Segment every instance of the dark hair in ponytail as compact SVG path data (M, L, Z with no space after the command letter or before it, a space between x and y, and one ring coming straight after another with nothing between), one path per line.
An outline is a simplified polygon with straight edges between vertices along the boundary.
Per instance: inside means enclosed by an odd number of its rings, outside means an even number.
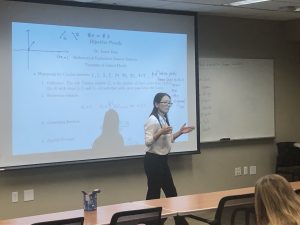
M161 100L164 96L168 96L171 99L170 95L166 93L157 93L154 98L153 101L153 108L151 113L150 116L153 115L157 118L159 122L161 127L162 127L162 125L159 119L158 110L155 104L159 104L161 101ZM168 118L168 115L167 114L165 115L166 119L166 124L167 122L168 126L170 126Z

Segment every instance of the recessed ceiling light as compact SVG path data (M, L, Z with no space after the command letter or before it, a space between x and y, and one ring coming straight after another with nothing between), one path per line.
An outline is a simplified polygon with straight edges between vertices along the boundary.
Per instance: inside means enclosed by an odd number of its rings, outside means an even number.
M269 0L243 0L241 1L233 2L228 5L234 6L238 6L252 4L262 2L271 1Z
M93 2L93 0L74 0L74 1L88 3L89 2Z
M292 12L297 10L297 7L295 6L283 6L285 7L280 7L279 10L282 11Z

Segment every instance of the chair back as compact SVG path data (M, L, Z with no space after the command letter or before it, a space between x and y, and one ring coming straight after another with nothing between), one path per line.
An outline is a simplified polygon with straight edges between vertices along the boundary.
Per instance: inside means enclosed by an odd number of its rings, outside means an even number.
M67 219L51 221L40 222L32 224L33 225L83 225L84 221L84 217L79 217L75 218Z
M153 225L160 225L161 223L161 217L162 207L153 207L155 208L150 208L135 210L126 211L118 212L113 215L111 219L110 225L136 225L140 224Z
M277 157L277 167L284 166L300 166L300 152L299 148L295 147L294 144L296 142L278 142L277 145L278 154Z
M244 213L245 217L244 217L238 221L242 221L243 222L239 224L248 224L250 219L249 217L250 213L254 212L254 193L250 193L252 194L246 194L227 196L223 197L220 201L218 205L218 207L216 211L214 220L216 225L231 224L237 224L236 221L237 216L238 218L238 213Z
M278 154L277 155L275 172L278 174L284 175L285 173L285 178L289 180L290 181L292 181L296 180L296 176L300 176L299 172L300 170L300 149L294 145L296 143L294 142L278 142L277 145Z

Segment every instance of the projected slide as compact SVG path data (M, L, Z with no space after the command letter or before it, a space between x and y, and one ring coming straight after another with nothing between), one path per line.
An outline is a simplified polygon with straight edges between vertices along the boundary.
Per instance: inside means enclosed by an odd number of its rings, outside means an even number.
M12 22L12 155L20 155L81 150L92 151L99 148L108 149L120 149L138 145L144 145L144 133L143 126L151 111L153 98L157 92L166 92L171 94L173 105L168 116L174 129L178 129L183 123L188 122L187 97L187 35L178 33L166 33L109 29ZM130 155L130 152L120 152L114 152L114 156ZM177 141L182 142L187 141L188 135L184 135ZM143 153L143 147L139 148Z

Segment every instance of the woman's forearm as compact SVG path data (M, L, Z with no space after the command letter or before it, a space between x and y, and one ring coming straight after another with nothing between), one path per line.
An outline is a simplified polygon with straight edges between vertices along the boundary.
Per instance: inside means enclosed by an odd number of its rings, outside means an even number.
M180 129L179 131L178 131L174 133L173 134L173 141L177 138L182 135L182 133Z

